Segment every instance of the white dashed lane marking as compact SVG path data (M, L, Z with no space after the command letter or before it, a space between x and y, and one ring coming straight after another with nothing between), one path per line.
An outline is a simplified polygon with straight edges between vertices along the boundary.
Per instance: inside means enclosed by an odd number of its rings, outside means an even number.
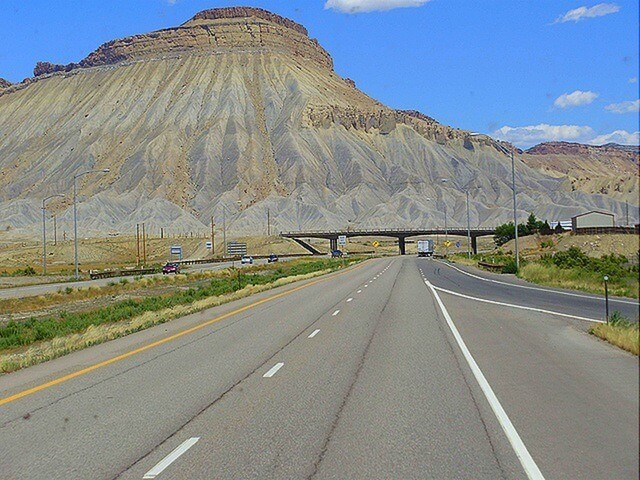
M284 364L285 363L281 362L275 365L268 371L262 376L265 378L270 378L274 376L279 369L281 369Z

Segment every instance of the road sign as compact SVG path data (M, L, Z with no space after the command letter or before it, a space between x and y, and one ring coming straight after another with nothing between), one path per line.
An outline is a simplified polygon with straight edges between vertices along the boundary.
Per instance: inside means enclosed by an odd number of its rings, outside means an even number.
M212 249L212 243L211 241L207 241L206 244L206 249Z
M446 247L450 247L452 244L452 242L447 240L447 241L444 242L444 244Z
M376 248L380 246L380 243L377 241L373 241L372 244L373 247Z
M180 260L182 260L182 247L179 245L174 245L170 247L170 251L171 255L178 255Z
M461 244L460 240L459 242L458 240L455 245L456 245L457 248L460 248Z
M247 244L238 242L227 242L227 254L232 256L245 255L247 254Z
M338 244L343 246L347 244L347 239L346 235L341 235L339 236L338 237Z

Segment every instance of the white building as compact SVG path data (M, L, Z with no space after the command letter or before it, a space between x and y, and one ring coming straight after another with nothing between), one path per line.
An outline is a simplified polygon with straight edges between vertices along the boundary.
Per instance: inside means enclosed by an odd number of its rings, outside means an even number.
M592 211L586 213L574 216L571 220L572 226L572 230L575 231L582 228L590 228L615 227L615 218L614 214L605 212Z

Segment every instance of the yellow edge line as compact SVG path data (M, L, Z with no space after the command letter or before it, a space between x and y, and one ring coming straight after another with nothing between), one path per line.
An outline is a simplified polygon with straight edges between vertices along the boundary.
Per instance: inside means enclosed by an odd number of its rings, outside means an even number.
M36 386L22 391L8 397L0 399L0 406L7 404L19 399L46 389L112 364L151 349L199 330L227 318L273 300L282 297L324 281L349 273L345 271L336 275L315 280L304 285L276 294L253 303L221 315L205 322L181 331L168 337L158 340L146 345L77 371ZM361 264L348 271L352 271L363 266L363 264Z

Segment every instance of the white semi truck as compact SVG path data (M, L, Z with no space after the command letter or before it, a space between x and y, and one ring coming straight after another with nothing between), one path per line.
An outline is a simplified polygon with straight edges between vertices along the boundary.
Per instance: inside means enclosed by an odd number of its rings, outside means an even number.
M417 244L418 256L421 257L428 257L433 256L434 250L433 251L434 244L433 240L418 240Z

